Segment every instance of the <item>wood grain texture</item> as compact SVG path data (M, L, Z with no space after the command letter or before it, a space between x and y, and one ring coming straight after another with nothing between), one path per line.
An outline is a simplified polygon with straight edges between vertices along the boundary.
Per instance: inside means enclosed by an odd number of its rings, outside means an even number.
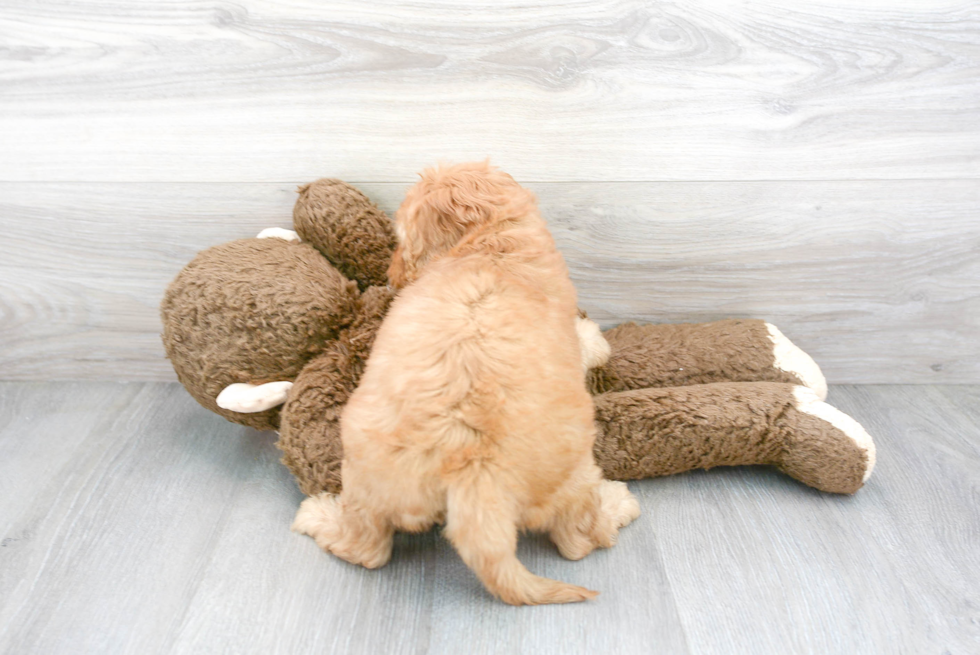
M878 465L867 486L851 498L821 494L767 468L719 469L631 483L645 514L622 533L619 545L574 563L563 560L545 538L523 537L519 557L534 572L587 585L603 592L595 602L563 607L512 608L492 600L439 534L399 535L391 564L373 572L348 565L321 552L310 539L287 532L300 495L279 459L270 435L234 426L199 408L176 383L7 383L0 389L0 652L89 653L537 653L795 653L828 655L862 653L972 653L980 648L980 504L976 503L980 460L980 386L831 387L830 401L862 422L877 440Z
M782 477L763 477L754 469L700 473L639 485L647 494L641 501L660 544L692 652L789 652L800 653L971 652L980 646L980 515L976 501L979 436L975 409L965 414L958 405L978 403L978 387L832 387L828 401L857 418L877 440L878 464L868 484L852 498L832 497L801 486L789 488ZM658 493L651 491L662 483L667 488Z
M571 267L581 305L606 326L629 320L652 322L699 322L731 317L756 317L772 321L819 361L832 383L980 382L980 189L972 180L944 181L530 184ZM0 379L101 379L170 380L174 377L160 345L157 307L167 282L203 247L253 235L265 227L290 225L294 184L54 184L0 183L0 214L4 222L4 238L0 240ZM361 188L390 213L399 204L405 184L361 184Z
M786 2L781 0L729 6L688 0L667 4L633 0L522 2L462 2L391 0L376 3L245 0L229 4L191 0L149 4L139 1L7 0L0 9L0 118L4 128L0 181L274 181L311 179L325 172L355 181L408 181L423 166L439 159L463 160L490 156L521 179L532 181L767 180L976 177L980 172L980 16L974 2Z

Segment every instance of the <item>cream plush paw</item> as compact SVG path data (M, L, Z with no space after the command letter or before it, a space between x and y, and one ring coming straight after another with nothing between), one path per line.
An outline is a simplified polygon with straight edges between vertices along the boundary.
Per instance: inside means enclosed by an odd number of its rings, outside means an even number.
M275 227L274 227L272 228L266 228L259 233L256 238L278 238L299 243L301 239L296 231Z
M288 381L280 381L257 385L238 383L232 384L223 389L216 399L216 404L223 409L243 413L251 413L264 411L284 403L293 383Z
M582 364L586 370L600 366L607 362L611 353L611 347L602 334L598 324L586 318L576 317L576 331L578 335L582 357Z
M826 380L819 367L809 355L793 343L774 325L766 323L770 339L773 344L774 366L779 369L792 374L796 376L804 386L809 387L817 396L820 401L826 400L828 390Z

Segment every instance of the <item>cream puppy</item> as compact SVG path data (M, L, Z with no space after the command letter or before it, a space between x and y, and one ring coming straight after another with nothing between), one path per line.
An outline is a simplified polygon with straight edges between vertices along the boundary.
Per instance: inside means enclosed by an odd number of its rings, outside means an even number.
M515 557L520 530L546 531L566 558L580 559L596 548L613 546L619 529L639 515L639 506L623 483L604 481L591 453L595 435L592 400L585 387L583 361L594 357L579 349L576 296L564 261L538 211L534 195L486 162L425 170L395 215L399 242L389 272L392 283L402 288L380 329L360 384L346 405L340 422L344 450L342 495L324 494L304 500L292 529L313 536L318 544L341 558L373 569L389 561L394 530L422 531L444 521L446 536L489 591L511 605L573 602L595 597L593 590L532 575Z

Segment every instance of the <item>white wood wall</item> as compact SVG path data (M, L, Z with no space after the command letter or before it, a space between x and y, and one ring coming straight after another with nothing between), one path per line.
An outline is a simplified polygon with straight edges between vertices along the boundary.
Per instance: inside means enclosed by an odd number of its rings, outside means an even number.
M267 1L3 0L0 17L0 379L173 379L159 343L156 307L166 284L198 249L289 222L295 185L324 176L346 178L392 211L415 173L429 163L488 157L535 190L572 267L584 307L607 326L628 319L678 322L745 316L771 319L818 360L832 382L980 382L980 3L901 0L731 3L582 0L558 2Z

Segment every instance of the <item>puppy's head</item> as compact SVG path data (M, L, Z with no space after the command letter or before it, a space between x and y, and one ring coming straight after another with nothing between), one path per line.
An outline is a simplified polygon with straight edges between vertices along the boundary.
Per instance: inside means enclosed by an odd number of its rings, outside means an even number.
M388 274L391 284L398 288L404 287L416 279L425 265L453 248L467 235L486 228L526 218L536 206L534 196L520 185L509 175L489 165L488 161L448 166L440 166L427 169L420 174L420 180L410 189L395 216L399 244L394 253Z

